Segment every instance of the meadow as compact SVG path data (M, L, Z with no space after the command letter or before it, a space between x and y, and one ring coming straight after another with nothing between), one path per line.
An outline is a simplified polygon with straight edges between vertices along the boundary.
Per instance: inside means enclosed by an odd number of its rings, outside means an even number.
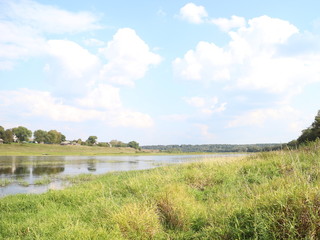
M147 150L142 152L133 148L125 147L102 147L96 146L74 145L66 145L66 146L55 144L33 144L29 143L25 144L14 143L10 144L0 144L0 156L39 156L43 155L64 156L76 155L79 156L89 156L98 155L127 154L144 153L151 152Z
M213 159L185 164L166 166L148 170L110 173L100 176L82 175L75 178L73 186L65 189L52 191L39 195L15 195L0 199L0 239L320 239L320 142L314 142L299 150L288 150L257 154L244 157Z

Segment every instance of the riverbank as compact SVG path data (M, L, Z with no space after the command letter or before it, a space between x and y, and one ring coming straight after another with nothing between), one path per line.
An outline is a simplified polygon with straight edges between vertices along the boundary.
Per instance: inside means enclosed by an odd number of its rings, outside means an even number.
M320 229L318 225L320 221L319 209L320 205L320 157L319 144L312 144L307 148L297 151L287 151L268 153L262 153L245 157L224 159L162 167L145 171L117 172L90 178L88 182L81 182L72 187L39 195L19 195L6 197L0 200L0 238L7 239L320 239Z
M133 148L125 147L105 147L95 146L73 145L42 144L38 144L28 143L24 144L14 143L12 144L0 144L0 156L94 156L113 155L117 156L122 155L191 155L189 154L196 155L217 154L211 152L161 152L158 150L154 150L146 149L138 150ZM224 153L226 154L245 154L240 152L235 152L233 153ZM223 153L217 153L222 155Z
M152 151L146 150L140 151L133 148L125 147L103 147L95 146L73 145L68 145L46 144L34 144L30 143L22 144L15 143L11 144L0 144L0 156L41 156L45 155L54 156L84 156L107 155L119 155L123 154L127 155L140 153L141 154L156 153L156 151Z

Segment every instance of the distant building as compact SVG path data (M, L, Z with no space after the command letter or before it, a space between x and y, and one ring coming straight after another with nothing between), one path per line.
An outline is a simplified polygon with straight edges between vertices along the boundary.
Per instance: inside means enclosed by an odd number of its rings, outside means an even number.
M0 144L3 144L4 142L4 140L0 138Z

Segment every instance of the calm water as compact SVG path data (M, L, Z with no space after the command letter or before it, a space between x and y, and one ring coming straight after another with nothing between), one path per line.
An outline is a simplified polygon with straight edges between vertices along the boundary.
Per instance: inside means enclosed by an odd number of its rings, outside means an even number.
M207 158L226 156L236 156L232 155L214 154L216 155L193 155L159 156L0 156L0 197L13 194L24 193L41 193L53 189L61 189L67 184L60 179L65 176L74 176L80 174L101 174L113 171L120 171L139 170L152 168L163 165L196 161ZM50 183L45 185L35 184L44 179L50 179Z

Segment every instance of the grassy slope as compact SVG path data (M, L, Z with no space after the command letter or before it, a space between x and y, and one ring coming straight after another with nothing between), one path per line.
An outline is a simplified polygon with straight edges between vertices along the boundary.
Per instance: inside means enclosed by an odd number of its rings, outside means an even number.
M121 154L135 154L136 150L132 148L113 148L93 146L74 146L70 145L66 146L46 144L0 144L0 156L27 156L50 155L89 155L87 156L96 155Z
M263 153L241 159L202 162L158 168L150 170L108 174L103 176L88 176L89 181L61 191L53 191L40 195L17 195L0 199L0 238L9 239L320 239L320 233L320 158L319 143L296 152Z

